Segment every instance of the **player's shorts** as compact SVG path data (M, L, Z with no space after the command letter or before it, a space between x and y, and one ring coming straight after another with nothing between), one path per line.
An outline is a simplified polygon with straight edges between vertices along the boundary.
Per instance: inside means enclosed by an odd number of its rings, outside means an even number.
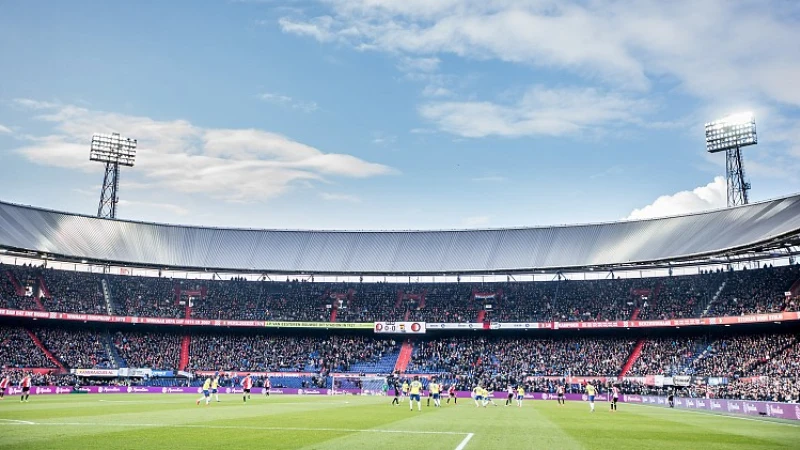
M432 393L432 397L435 401L436 400L440 399L440 394L436 393L434 393L433 395Z
M411 394L410 396L410 400L413 401L421 401L421 397L420 394Z
M508 399L512 399L514 396L513 394L509 393L508 395Z
M247 394L249 394L251 390L252 389L243 389L243 392Z
M595 396L593 395L591 395L587 398L589 398L589 402L594 402L595 398Z
M517 400L522 400L524 399L524 395L518 395L516 396Z
M217 394L218 393L218 389L212 389L211 393L213 394Z
M203 390L203 393L204 397L209 397L210 395L210 394L209 390Z
M3 393L6 391L6 387L2 387L1 389L0 387L0 392L4 392Z
M30 391L30 387L22 387L22 393L26 393Z
M557 394L558 398L563 398L564 396L564 394L563 393L559 393Z
M456 393L454 392L450 392L449 395L451 397L456 397Z
M480 395L476 395L478 396L475 396L475 400L477 401L481 401L485 398L484 397Z
M618 401L618 397L612 397L612 403L615 403L615 405Z

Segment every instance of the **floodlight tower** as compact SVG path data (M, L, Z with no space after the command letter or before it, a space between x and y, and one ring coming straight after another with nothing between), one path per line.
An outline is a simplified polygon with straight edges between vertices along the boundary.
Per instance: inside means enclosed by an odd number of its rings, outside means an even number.
M92 138L90 156L90 160L106 164L103 184L101 190L101 196L98 208L97 217L115 219L118 200L117 192L119 185L120 166L133 167L136 153L137 141L122 137L117 133L111 134L94 134Z
M757 144L757 137L755 119L751 112L731 115L722 119L705 124L706 144L708 153L726 152L727 205L733 206L749 204L748 192L751 186L745 179L741 147Z

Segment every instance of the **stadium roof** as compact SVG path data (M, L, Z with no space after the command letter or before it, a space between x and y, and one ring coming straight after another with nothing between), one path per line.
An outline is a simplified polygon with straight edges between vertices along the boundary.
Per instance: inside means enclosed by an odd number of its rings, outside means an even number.
M692 260L785 246L800 235L800 195L753 204L688 215L647 220L578 225L508 229L445 231L315 231L228 229L184 226L104 219L0 202L0 248L16 252L32 252L39 255L73 260L147 267L292 274L458 274L503 273L621 267Z

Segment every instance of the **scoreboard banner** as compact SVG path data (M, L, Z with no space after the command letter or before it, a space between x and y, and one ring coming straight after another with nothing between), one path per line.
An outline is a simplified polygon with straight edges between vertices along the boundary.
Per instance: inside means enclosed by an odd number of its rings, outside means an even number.
M426 322L374 322L374 333L403 334L426 334Z

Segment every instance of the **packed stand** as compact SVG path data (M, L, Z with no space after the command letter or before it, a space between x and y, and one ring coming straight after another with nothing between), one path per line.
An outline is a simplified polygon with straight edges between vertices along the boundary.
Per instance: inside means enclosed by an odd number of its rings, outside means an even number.
M0 307L25 310L37 310L38 308L33 297L38 292L39 286L38 274L41 269L29 266L12 266L0 264ZM10 277L14 278L23 290L23 295L18 295L17 290L12 282Z
M720 272L713 272L705 274L682 277L659 278L653 290L653 296L642 302L639 316L640 320L664 320L700 317L703 311L712 299L721 285L726 275Z
M177 370L180 362L181 342L181 336L174 334L158 333L118 332L113 335L113 343L120 357L124 359L129 367L140 368L148 368L162 370Z
M508 383L515 384L520 382L527 376L618 376L622 366L626 361L635 343L631 340L610 338L604 339L539 339L517 338L461 338L455 337L421 342L416 346L407 373L438 373L464 387L482 383L487 386L504 388Z
M751 375L756 367L767 362L771 358L781 352L795 341L795 337L790 334L763 334L751 336L731 336L715 340L709 344L702 354L695 359L693 363L694 374L702 376L741 377Z
M190 369L196 370L271 371L293 371L323 373L349 371L352 365L363 362L373 362L377 364L382 358L399 350L399 346L395 341L363 337L350 337L332 336L325 338L300 337L201 334L192 336L190 350Z
M99 332L70 330L54 328L38 328L33 330L46 348L60 361L68 368L114 368L115 365L103 342L103 337Z
M119 315L149 317L181 318L185 317L185 307L176 304L174 288L174 283L171 279L159 278L148 278L121 276L108 277L110 291L115 313Z
M327 307L331 299L325 296L327 286L320 284L295 282L283 283L236 281L219 281L207 283L207 297L195 300L192 310L192 318L227 320L305 321L322 322L330 322L330 311Z
M783 267L727 272L725 286L719 297L712 305L706 315L710 317L721 316L731 316L761 313L773 313L796 308L796 302L786 298L785 294L800 277L800 266L792 265Z
M37 346L31 339L27 332L22 327L0 327L0 367L11 368L54 368L56 366Z
M94 314L108 314L100 282L100 277L91 273L59 271L55 270L43 270L42 274L47 288L52 298L41 298L42 303L47 311Z
M658 338L646 339L640 355L626 376L663 375L667 376L678 375L690 375L694 373L692 366L693 361L705 348L706 339L693 337L680 337L676 338Z

